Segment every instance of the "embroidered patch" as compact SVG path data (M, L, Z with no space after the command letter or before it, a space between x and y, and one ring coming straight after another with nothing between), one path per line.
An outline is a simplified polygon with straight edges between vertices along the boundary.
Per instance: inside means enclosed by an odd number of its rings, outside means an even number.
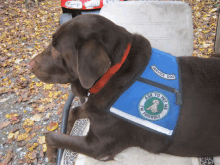
M165 95L159 92L153 91L155 92L150 92L143 96L140 102L139 101L139 106L138 108L141 115L146 119L153 121L159 120L163 118L168 114L170 106L169 103L169 101Z
M167 74L158 69L158 68L154 65L150 67L156 74L162 78L169 80L175 80L176 78L175 74Z

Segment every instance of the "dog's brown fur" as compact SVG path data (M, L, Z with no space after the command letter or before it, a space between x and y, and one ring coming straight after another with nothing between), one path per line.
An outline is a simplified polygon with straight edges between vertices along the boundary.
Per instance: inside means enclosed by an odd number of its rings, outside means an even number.
M68 129L69 134L75 120L82 118L88 118L91 124L88 135L84 137L72 136L54 132L47 133L46 140L48 148L47 153L50 161L55 160L55 148L64 148L90 156L100 160L110 160L121 151L129 147L137 146L154 153L159 153L163 147L166 140L166 136L150 132L145 130L108 113L105 110L113 99L121 92L143 68L149 61L151 54L151 47L149 41L140 35L131 33L101 16L95 15L82 15L75 18L61 26L53 36L52 44L44 51L29 62L29 67L38 78L43 81L49 83L71 83L72 92L76 95L85 98L88 91L94 84L106 71L110 66L120 62L128 43L131 42L131 49L127 59L120 69L98 93L89 96L88 101L81 106L73 109L69 112ZM214 58L180 57L179 62L181 69L183 97L183 106L177 131L171 144L166 153L174 155L185 156L220 156L220 58Z

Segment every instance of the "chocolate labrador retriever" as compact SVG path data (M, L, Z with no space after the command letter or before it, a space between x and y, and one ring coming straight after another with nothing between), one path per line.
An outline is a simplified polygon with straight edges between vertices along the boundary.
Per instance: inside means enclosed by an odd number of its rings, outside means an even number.
M220 156L220 59L215 57L206 58L190 57L178 57L182 82L182 107L175 133L169 142L167 135L147 130L110 113L106 110L112 102L144 68L148 63L151 57L152 48L148 40L142 36L137 34L132 34L122 27L118 26L109 20L99 15L80 15L60 26L53 36L51 45L40 54L35 57L29 62L28 67L41 81L48 83L70 83L72 92L77 96L82 97L87 97L89 91L103 76L112 66L117 66L118 69L102 84L100 89L89 96L87 102L82 105L71 110L69 114L68 125L68 132L69 134L74 123L77 119L88 118L90 121L90 128L86 136L72 136L55 132L49 132L46 137L46 143L48 147L47 152L50 161L54 161L57 148L67 149L90 156L96 159L105 161L111 160L119 153L123 150L129 147L139 147L153 153L159 153L163 152L171 155L200 157L203 156ZM128 58L124 58L125 51Z

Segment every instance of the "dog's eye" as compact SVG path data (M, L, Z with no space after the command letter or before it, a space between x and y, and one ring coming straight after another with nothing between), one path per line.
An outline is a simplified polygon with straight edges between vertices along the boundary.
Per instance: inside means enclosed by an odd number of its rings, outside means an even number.
M57 43L56 40L53 40L52 42L52 46L55 47L56 47Z

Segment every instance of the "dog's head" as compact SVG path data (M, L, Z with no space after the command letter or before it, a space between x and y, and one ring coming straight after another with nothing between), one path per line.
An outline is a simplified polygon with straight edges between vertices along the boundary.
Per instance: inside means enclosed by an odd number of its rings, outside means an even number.
M55 33L52 38L52 42L47 49L32 59L28 64L28 68L42 81L48 83L59 83L63 84L67 83L71 83L71 87L74 94L78 96L86 96L87 92L102 75L107 71L110 66L120 62L128 43L131 42L131 35L128 31L105 18L101 16L87 14L89 15L84 15L78 16L62 25Z

